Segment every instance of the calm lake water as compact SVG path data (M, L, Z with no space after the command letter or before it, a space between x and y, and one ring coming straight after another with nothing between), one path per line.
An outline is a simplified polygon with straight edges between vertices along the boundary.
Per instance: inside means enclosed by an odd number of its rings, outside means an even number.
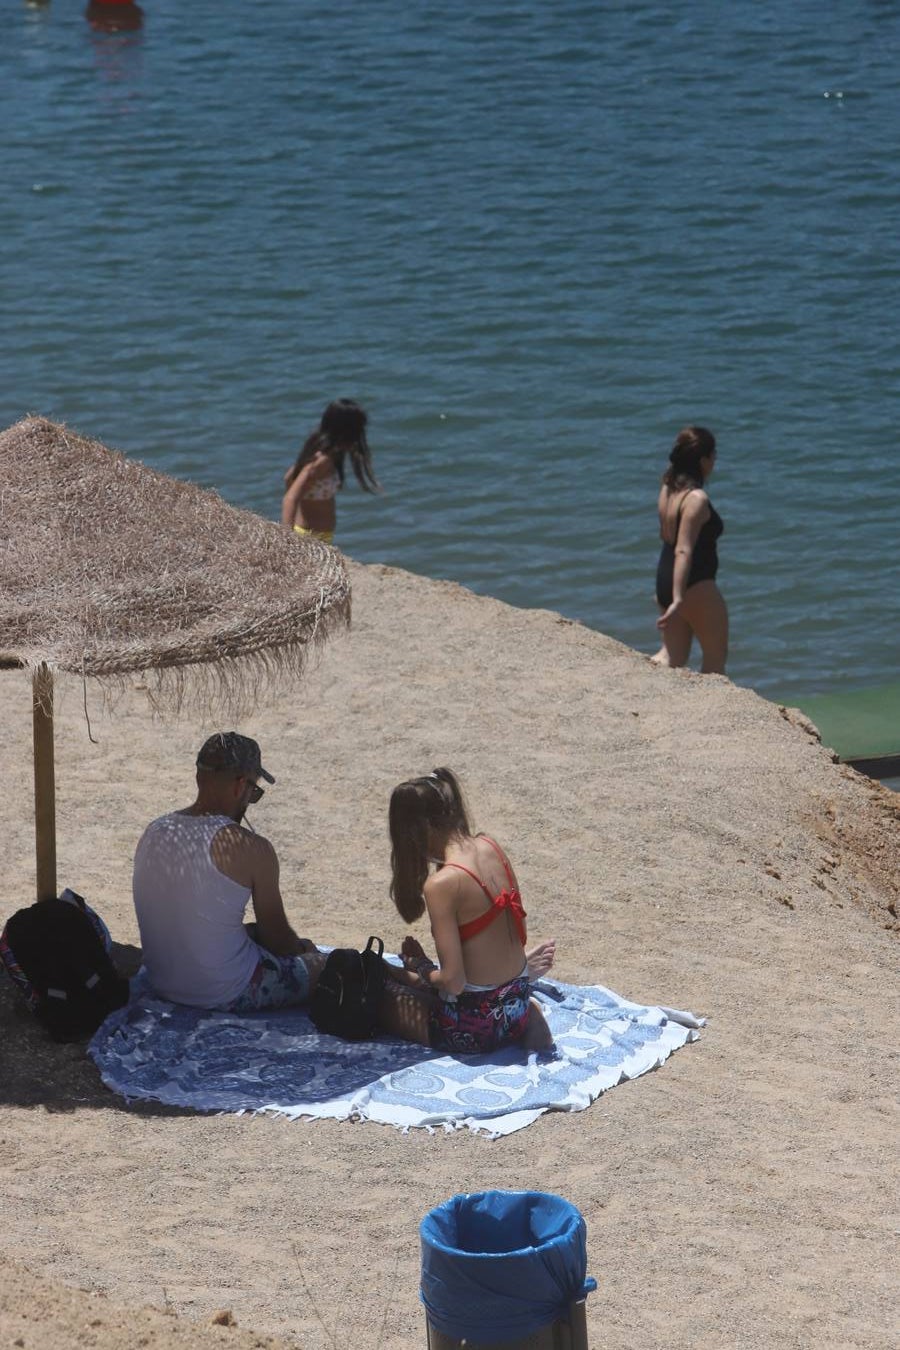
M142 33L117 37L92 31L81 3L5 1L0 14L0 161L4 185L0 253L0 425L37 410L173 474L217 487L228 500L276 517L283 471L330 397L348 393L367 405L382 498L349 488L340 499L338 542L352 556L456 580L519 605L556 608L645 651L654 649L655 492L675 431L689 420L712 426L721 451L710 491L725 521L719 580L732 612L732 677L778 699L878 685L896 674L900 463L894 425L900 390L899 156L900 8L888 3L712 3L432 3L232 4L146 0Z

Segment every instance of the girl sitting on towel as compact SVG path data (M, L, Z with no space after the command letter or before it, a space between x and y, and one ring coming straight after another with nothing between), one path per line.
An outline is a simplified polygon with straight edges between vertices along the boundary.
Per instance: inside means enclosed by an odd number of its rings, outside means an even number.
M357 480L366 491L375 492L380 488L375 477L366 436L367 414L355 400L342 398L329 403L322 416L319 427L306 440L294 464L285 475L285 491L282 507L282 524L298 534L313 537L328 544L332 544L336 522L335 494L344 485L344 461L348 454Z
M401 948L405 971L392 971L381 1014L385 1029L402 1038L459 1054L484 1053L514 1042L531 1049L549 1049L553 1039L538 1004L530 997L531 981L550 970L556 945L548 941L526 954L526 918L516 877L503 848L488 836L472 833L458 781L448 768L439 768L424 777L401 783L391 794L389 817L393 872L390 893L401 916L410 923L427 911L438 956L437 964L429 959L417 939L407 935Z

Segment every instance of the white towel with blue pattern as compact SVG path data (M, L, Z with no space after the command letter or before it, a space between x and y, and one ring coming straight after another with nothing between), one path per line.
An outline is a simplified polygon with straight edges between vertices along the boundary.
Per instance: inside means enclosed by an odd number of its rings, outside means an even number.
M541 1054L511 1047L485 1056L456 1057L390 1038L352 1044L317 1032L301 1008L242 1015L205 1011L172 1004L152 996L140 974L133 982L132 1002L105 1020L88 1047L106 1086L129 1100L141 1099L210 1112L268 1112L288 1117L373 1120L401 1128L465 1128L496 1137L524 1128L548 1110L581 1111L606 1090L662 1064L672 1051L694 1039L705 1020L675 1009L637 1005L600 986L577 987L545 979L533 986L555 1040L555 1050Z

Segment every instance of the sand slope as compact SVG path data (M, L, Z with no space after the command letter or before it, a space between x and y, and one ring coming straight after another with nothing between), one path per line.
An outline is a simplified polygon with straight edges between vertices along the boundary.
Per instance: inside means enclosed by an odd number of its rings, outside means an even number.
M900 875L896 798L837 764L800 721L722 678L663 672L612 640L546 612L526 612L391 569L353 566L354 630L329 648L305 685L244 722L278 780L252 818L279 848L287 907L298 930L326 941L359 944L373 930L395 945L405 928L388 903L387 799L394 782L446 762L462 774L477 821L507 844L522 882L532 935L556 935L561 978L604 982L632 999L688 1007L710 1018L699 1042L680 1051L658 1072L618 1088L581 1114L553 1114L506 1140L400 1132L377 1126L191 1115L149 1107L128 1109L104 1090L78 1048L47 1045L0 981L0 1181L5 1204L0 1253L28 1264L15 1275L24 1299L32 1276L107 1294L104 1308L153 1306L204 1321L217 1309L231 1308L240 1326L313 1350L334 1345L421 1347L425 1339L418 1289L418 1221L428 1208L459 1190L527 1186L563 1193L586 1215L590 1271L600 1282L588 1305L592 1344L622 1347L893 1347L896 1318L897 879ZM197 719L155 722L138 687L107 718L89 689L95 745L87 737L78 685L69 685L57 722L59 877L95 903L125 947L138 940L130 902L130 855L145 822L190 800L195 749L213 725ZM6 845L6 912L30 900L34 883L29 684L22 673L0 675L8 766L0 813ZM84 1330L82 1306L35 1283L35 1297ZM0 1300L0 1344L12 1343L15 1309ZM124 1312L120 1340L96 1340L105 1348L135 1343Z

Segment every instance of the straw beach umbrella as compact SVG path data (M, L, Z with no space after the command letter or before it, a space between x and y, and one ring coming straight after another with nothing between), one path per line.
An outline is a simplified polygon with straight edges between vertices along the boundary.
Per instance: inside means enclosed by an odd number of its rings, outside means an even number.
M287 533L281 526L226 504L217 494L160 474L46 419L31 417L0 433L0 666L26 667L32 672L38 900L56 895L55 796L53 741L53 681L58 671L98 680L108 690L140 671L156 707L175 712L182 704L234 713L257 702L275 681L300 676L309 649L350 620L350 583L339 552L319 542Z

